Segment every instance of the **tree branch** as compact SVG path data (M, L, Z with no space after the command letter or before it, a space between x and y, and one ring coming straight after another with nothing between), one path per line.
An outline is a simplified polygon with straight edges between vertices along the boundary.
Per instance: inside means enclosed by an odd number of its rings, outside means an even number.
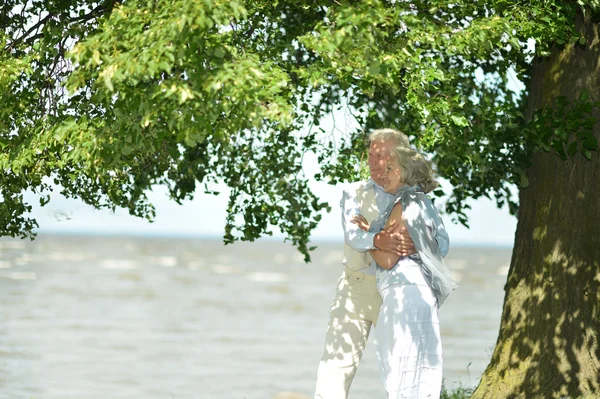
M54 15L55 14L49 13L48 15L39 21L26 32L21 36L13 41L8 45L4 48L7 52L11 50L14 46L18 44L26 38L34 31L38 30L41 26L48 22Z
M25 40L27 43L31 43L35 40L43 37L44 33L37 34L31 37L28 36L48 22L56 14L50 13L48 15L39 21L26 32L5 47L5 51L11 51L14 47L16 45ZM116 2L115 0L110 0L103 4L99 5L87 14L71 18L65 24L80 23L84 23L100 16L113 8Z
M86 22L94 18L95 17L99 16L109 9L106 5L99 5L89 13L84 15L73 18L72 17L69 21L70 23L75 22ZM114 1L112 1L111 3L110 1L110 6L114 6Z

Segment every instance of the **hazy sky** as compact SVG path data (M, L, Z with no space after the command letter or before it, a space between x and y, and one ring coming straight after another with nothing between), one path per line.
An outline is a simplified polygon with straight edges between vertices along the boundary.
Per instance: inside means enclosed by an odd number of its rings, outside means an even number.
M195 199L180 206L169 200L165 188L159 188L149 196L157 208L156 222L152 223L128 215L126 211L120 210L115 213L105 210L95 210L79 201L65 198L57 194L53 194L51 203L42 208L36 206L33 213L40 225L40 232L123 234L177 235L202 237L206 236L219 237L223 235L227 201L226 188L222 186L222 194L218 196L199 194ZM452 223L447 214L443 218L452 242L458 244L512 246L517 219L509 215L507 209L499 210L492 201L485 199L471 202L472 208L468 214L470 221L470 229ZM311 237L315 240L326 240L343 241L339 203L342 188L316 182L313 187L320 198L329 202L332 208L330 214L325 214ZM33 200L34 196L27 196Z

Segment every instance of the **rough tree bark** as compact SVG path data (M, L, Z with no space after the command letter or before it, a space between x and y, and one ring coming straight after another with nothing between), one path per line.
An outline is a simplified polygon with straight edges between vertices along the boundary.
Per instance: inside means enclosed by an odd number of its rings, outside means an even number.
M591 161L580 154L564 162L554 153L541 151L535 154L532 165L528 170L530 185L520 191L520 205L514 248L507 283L499 336L490 362L472 398L590 398L600 397L600 349L598 340L600 331L600 154L593 152ZM529 101L529 114L561 95L572 101L577 98L583 89L589 90L591 101L600 101L600 24L581 14L576 24L587 40L586 45L570 45L554 49L549 57L536 60L533 69ZM594 135L600 139L600 124L595 124Z

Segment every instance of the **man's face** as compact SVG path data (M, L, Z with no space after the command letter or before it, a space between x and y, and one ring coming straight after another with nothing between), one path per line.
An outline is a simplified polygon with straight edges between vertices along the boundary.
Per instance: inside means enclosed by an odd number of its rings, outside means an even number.
M371 177L377 184L383 187L384 185L384 176L386 168L389 162L390 153L396 145L393 140L376 140L370 143L368 158L369 169Z

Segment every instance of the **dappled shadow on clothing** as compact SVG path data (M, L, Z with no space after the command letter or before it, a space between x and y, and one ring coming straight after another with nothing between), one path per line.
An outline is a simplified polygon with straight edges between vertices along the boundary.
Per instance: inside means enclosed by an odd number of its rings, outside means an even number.
M390 398L437 399L440 395L442 380L442 348L437 309L431 289L425 285L414 285L393 285L381 290L383 301L376 330L378 355L383 384Z
M331 314L326 334L324 353L318 371L316 393L315 398L346 398L367 342L372 325L376 321L381 303L381 299L376 290L376 286L373 275L371 280L364 278L363 273L346 271L339 280L335 297L331 306Z

